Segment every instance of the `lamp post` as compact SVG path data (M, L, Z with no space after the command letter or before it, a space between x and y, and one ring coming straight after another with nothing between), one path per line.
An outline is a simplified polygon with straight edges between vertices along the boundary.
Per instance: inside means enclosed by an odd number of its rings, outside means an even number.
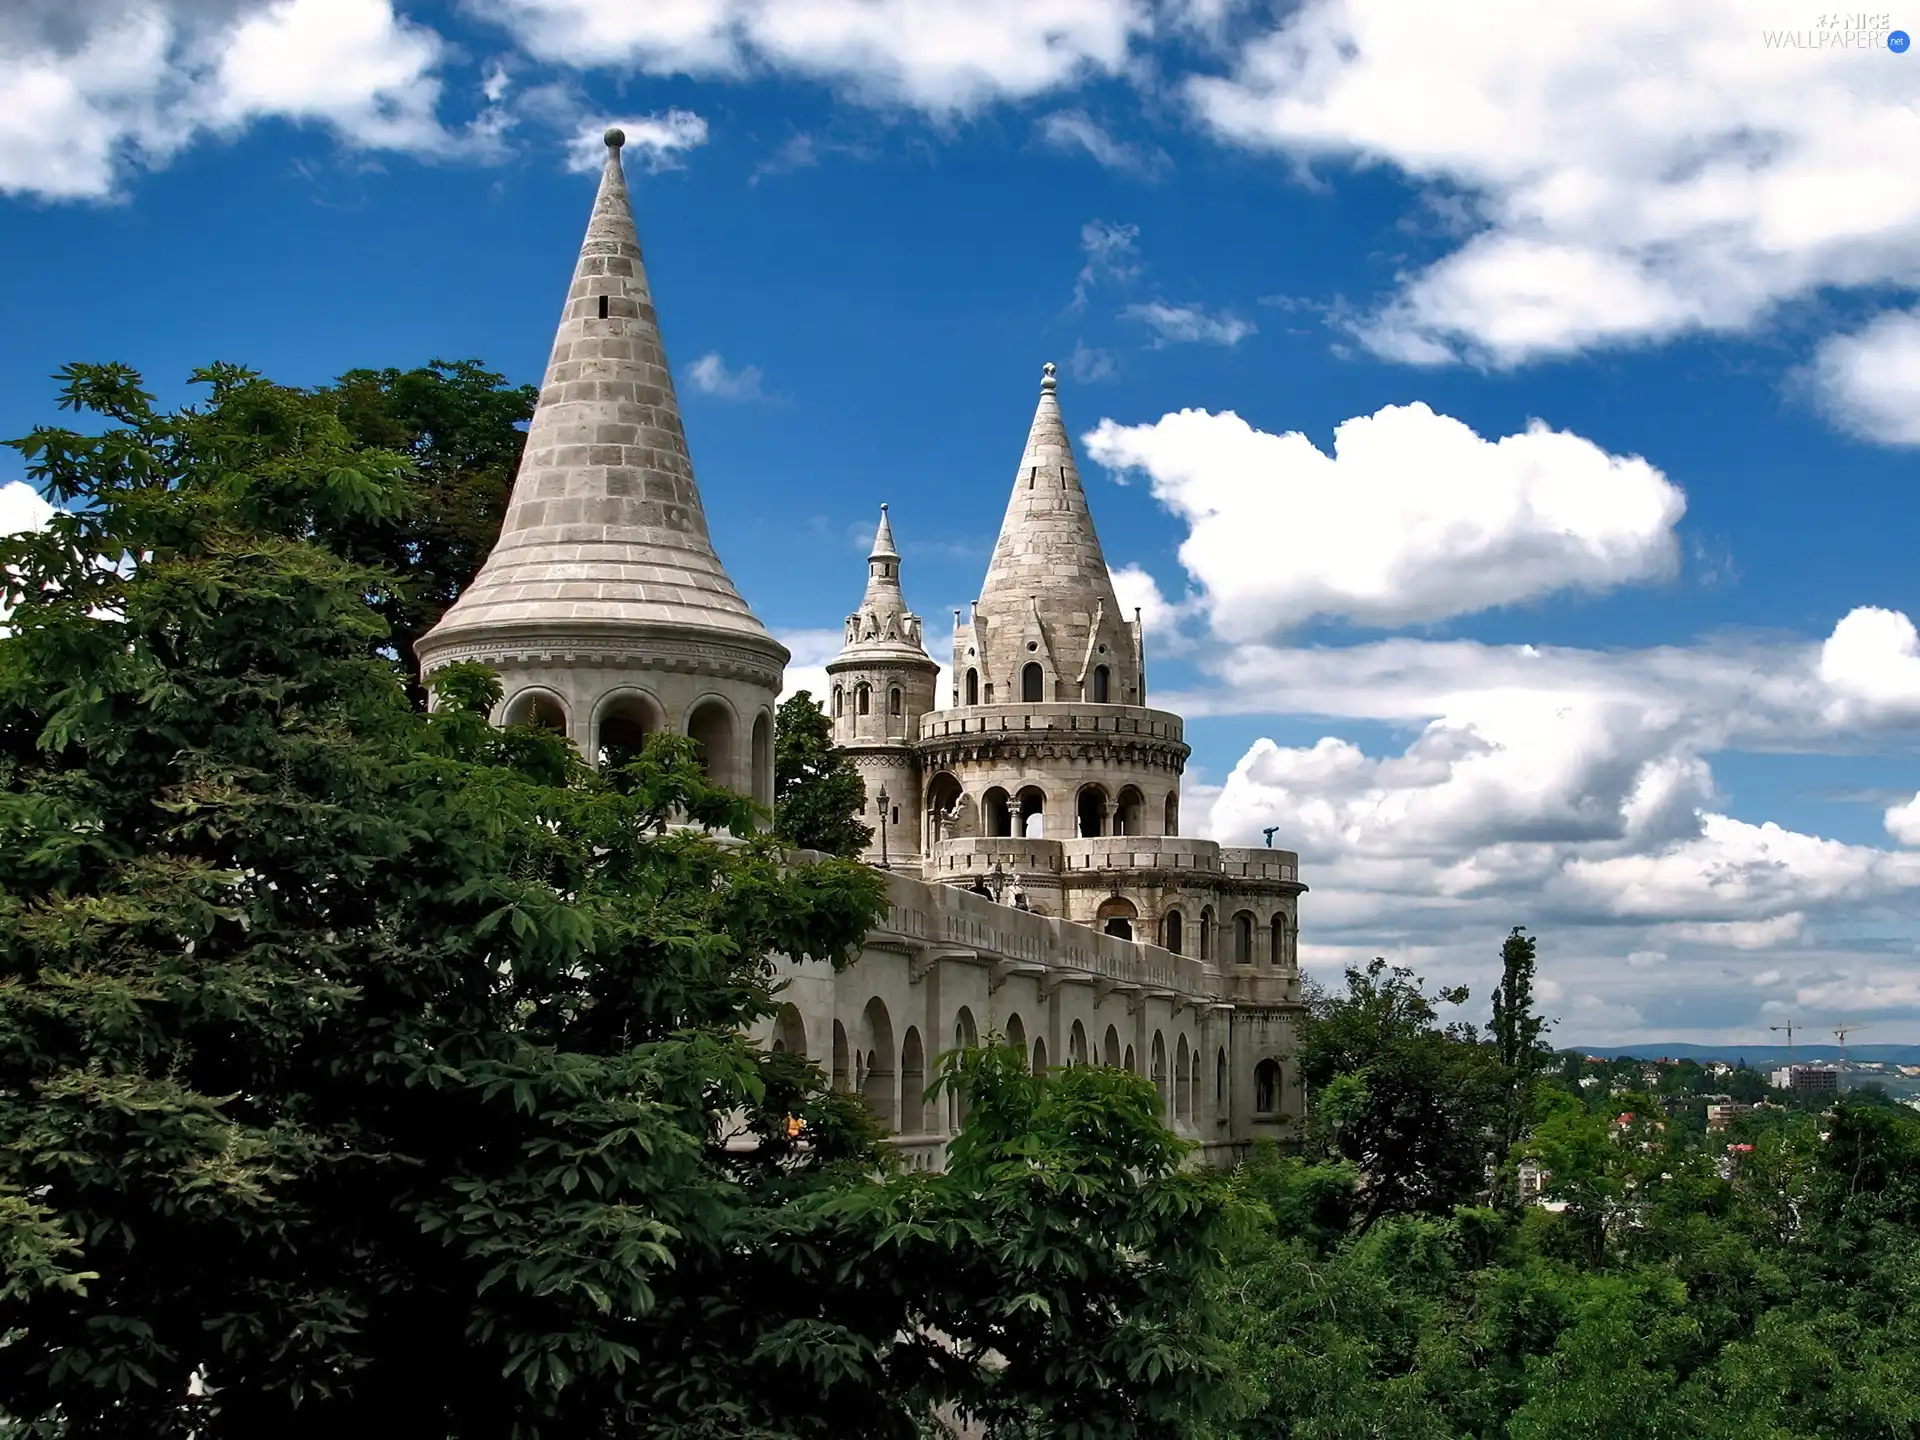
M890 869L888 857L887 832L889 797L883 784L876 797L880 812L879 817L882 855L879 868Z
M1004 869L997 857L992 868L985 877L993 900L997 904L1004 903L1003 898L1007 885L1012 878Z

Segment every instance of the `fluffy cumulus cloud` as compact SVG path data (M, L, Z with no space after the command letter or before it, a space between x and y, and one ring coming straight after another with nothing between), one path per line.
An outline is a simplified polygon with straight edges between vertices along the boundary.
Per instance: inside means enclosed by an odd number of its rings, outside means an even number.
M1750 327L1780 303L1831 287L1920 283L1920 112L1912 105L1912 66L1884 49L1884 32L1822 38L1807 7L1747 0L1585 0L1542 7L1522 0L1490 0L1465 24L1456 10L1415 0L1308 0L1237 50L1225 74L1189 78L1186 93L1202 119L1224 139L1305 160L1386 165L1465 208L1466 239L1409 278L1363 333L1384 354L1426 363L1467 355L1504 365L1596 346Z
M1486 984L1504 928L1523 921L1549 937L1550 971L1567 990L1562 1016L1589 1043L1656 1032L1673 1037L1753 1026L1765 996L1811 994L1884 964L1884 928L1920 928L1920 853L1848 843L1727 814L1709 762L1717 750L1819 746L1836 738L1817 643L1754 642L1639 652L1599 652L1398 640L1337 650L1236 647L1213 657L1212 704L1386 721L1410 735L1405 744L1367 747L1333 734L1305 746L1256 741L1211 799L1206 828L1223 841L1256 845L1267 826L1279 826L1276 842L1299 850L1312 891L1310 959L1345 964L1379 950L1417 958L1434 974ZM1920 839L1920 799L1887 812L1887 829L1899 840ZM1201 695L1161 699L1182 709Z
M672 4L636 4L629 0L484 0L479 9L508 28L527 51L542 59L584 68L621 66L655 74L739 76L764 66L832 84L862 100L910 105L941 114L965 113L995 100L1030 98L1092 76L1118 73L1127 65L1135 41L1153 27L1148 6L1128 0L681 0Z
M31 486L18 480L0 486L0 536L42 528L51 516L53 507Z
M1336 429L1331 455L1298 432L1277 435L1257 430L1235 414L1188 410L1134 427L1105 420L1083 440L1091 457L1116 470L1145 472L1157 498L1189 527L1180 558L1205 597L1213 627L1225 638L1245 641L1318 615L1385 627L1445 618L1521 602L1567 587L1594 590L1671 575L1678 561L1674 528L1686 505L1680 489L1642 458L1614 456L1584 438L1537 422L1522 433L1491 440L1417 402L1345 421Z
M48 0L15 0L0 13L0 187L0 191L66 199L108 195L125 163L161 164L198 135L226 132L267 116L323 124L348 145L438 151L458 143L436 120L444 44L434 32L399 17L390 0L112 0L77 7Z
M729 367L719 352L709 352L695 360L687 369L687 378L693 389L702 394L730 400L765 400L762 372L758 366L748 365L735 369Z
M1920 721L1920 634L1905 613L1874 607L1858 607L1840 621L1820 650L1819 675L1832 692L1829 713L1838 724L1853 721Z
M1840 426L1868 440L1904 446L1920 445L1920 311L1900 311L1881 316L1859 332L1830 338L1822 344L1810 368L1818 399Z

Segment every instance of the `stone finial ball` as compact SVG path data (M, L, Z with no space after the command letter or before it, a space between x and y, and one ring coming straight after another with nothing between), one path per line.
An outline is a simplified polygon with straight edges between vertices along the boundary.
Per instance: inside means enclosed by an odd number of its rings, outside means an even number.
M623 131L617 127L612 127L605 132L603 137L605 145L609 148L616 150L623 146L626 138Z

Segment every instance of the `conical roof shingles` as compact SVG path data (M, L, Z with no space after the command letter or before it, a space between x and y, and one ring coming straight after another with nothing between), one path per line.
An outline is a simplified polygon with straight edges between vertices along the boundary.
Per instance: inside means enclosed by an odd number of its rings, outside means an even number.
M1039 399L1003 523L979 597L982 611L1004 611L1038 596L1044 614L1050 597L1086 614L1103 601L1106 615L1118 616L1118 606L1057 398L1054 365L1046 365Z
M422 643L423 653L506 631L695 629L718 633L784 662L788 654L753 614L726 573L711 543L640 249L615 131L608 134L608 153L500 537L475 580Z

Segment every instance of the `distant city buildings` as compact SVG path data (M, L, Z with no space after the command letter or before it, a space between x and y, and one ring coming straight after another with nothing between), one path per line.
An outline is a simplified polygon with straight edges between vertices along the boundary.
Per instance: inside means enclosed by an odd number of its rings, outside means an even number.
M1772 1074L1771 1080L1774 1088L1801 1093L1838 1093L1840 1073L1836 1068L1797 1065L1778 1068Z
M1750 1113L1754 1108L1753 1104L1738 1102L1728 1095L1711 1095L1705 1097L1707 1126L1710 1133L1726 1130L1739 1115Z

